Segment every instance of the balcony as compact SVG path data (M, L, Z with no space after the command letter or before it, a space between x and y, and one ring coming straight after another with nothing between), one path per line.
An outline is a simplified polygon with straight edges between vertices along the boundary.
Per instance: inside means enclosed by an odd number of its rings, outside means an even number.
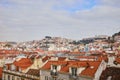
M58 72L51 71L50 74L51 76L56 77L58 76Z
M3 73L9 74L17 76L24 78L31 79L35 79L39 80L39 77L37 76L35 76L27 74L20 72L8 70L3 70Z
M69 76L70 80L79 80L78 76L76 75L74 75L70 74Z

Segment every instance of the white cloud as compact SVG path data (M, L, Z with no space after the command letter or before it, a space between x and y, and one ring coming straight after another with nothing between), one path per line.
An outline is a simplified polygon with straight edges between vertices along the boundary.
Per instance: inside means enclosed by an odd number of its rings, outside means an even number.
M55 7L68 7L72 8L76 3L78 6L78 3L81 4L86 1L82 0L37 0L9 0L6 7L6 5L2 4L2 6L0 9L1 14L0 15L0 28L2 28L2 30L0 30L0 40L27 40L40 39L44 36L48 35L55 36L59 36L77 39L80 39L84 37L93 36L99 34L106 34L110 35L114 33L116 31L118 31L118 27L120 26L119 20L120 22L120 7L116 6L115 5L116 3L117 5L119 0L115 0L115 2L112 0L102 0L93 7L89 9L78 10L74 12L70 12L66 10L57 8L55 10ZM85 2L89 4L91 3L87 2Z

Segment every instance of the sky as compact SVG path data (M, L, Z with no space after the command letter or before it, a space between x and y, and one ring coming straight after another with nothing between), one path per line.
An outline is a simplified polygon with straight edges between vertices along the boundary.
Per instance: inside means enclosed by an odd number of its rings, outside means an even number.
M109 35L109 36L115 33L120 31L120 4L119 6L120 0L0 0L0 41L23 41L38 40L42 39L46 36L58 37L62 37L66 38L79 40L83 38L92 37L96 35Z

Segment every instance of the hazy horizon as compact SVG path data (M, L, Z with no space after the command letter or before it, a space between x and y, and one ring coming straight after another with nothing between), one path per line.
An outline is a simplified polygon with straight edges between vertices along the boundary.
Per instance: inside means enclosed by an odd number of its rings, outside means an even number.
M120 0L0 0L0 42L3 41L24 41L39 40L44 38L45 36L60 37L78 40L83 39L81 38L93 37L96 35L106 35L110 36L114 34L115 33L120 31L120 4L119 6Z

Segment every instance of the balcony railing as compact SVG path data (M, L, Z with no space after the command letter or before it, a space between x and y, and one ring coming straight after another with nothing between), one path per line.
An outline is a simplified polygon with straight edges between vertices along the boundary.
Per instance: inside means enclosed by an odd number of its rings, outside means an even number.
M76 75L74 75L70 74L69 76L70 80L79 80L78 76Z
M50 72L51 76L56 77L58 76L58 72L54 72L52 71Z
M40 79L40 77L32 75L27 74L20 72L8 70L3 70L3 73L11 74L17 76L26 78L33 79Z

